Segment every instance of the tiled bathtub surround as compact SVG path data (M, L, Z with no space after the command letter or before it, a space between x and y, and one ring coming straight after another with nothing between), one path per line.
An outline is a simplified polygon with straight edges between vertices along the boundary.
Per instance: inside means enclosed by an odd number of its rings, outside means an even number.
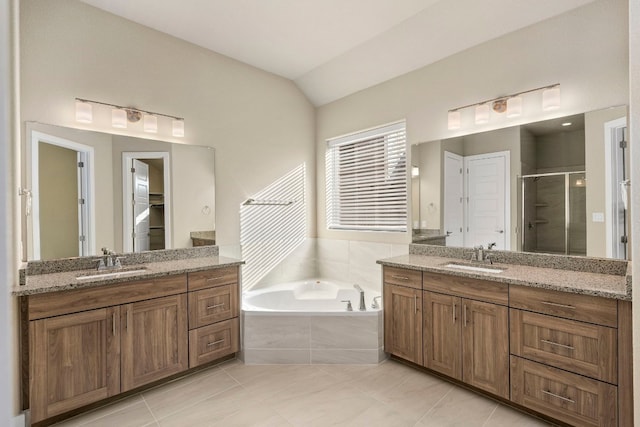
M408 254L409 245L326 239L309 239L304 242L259 282L253 289L268 287L275 284L319 277L351 283L357 283L365 289L381 292L381 267L375 263L379 259Z
M243 323L244 341L243 356L245 364L376 364L385 359L383 348L382 310L364 312L311 314L301 313L292 314L282 313L243 312Z

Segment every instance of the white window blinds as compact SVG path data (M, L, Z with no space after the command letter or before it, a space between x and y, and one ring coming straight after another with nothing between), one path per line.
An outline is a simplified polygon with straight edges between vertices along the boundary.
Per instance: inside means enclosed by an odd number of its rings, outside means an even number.
M407 231L407 179L406 156L406 130L405 121L334 139L328 141L328 148L326 157L327 225L331 229L382 231Z

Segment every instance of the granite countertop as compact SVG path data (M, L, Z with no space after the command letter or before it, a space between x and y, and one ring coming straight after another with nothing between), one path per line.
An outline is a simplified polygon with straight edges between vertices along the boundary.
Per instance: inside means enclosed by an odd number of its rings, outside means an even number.
M136 265L127 265L122 271L135 269L137 267L144 268L144 271L119 277L88 279L90 280L77 280L78 275L87 275L99 273L94 269L67 271L44 274L26 275L21 278L22 284L13 288L12 295L21 296L100 286L131 281L204 270L244 264L242 260L217 256L204 257L152 262ZM117 272L120 270L112 270L105 273Z
M592 295L601 297L624 300L631 300L631 288L630 263L626 275L608 274L575 271L553 268L546 268L515 264L497 263L491 264L477 262L473 264L479 267L485 266L504 269L503 273L485 273L445 267L449 263L466 263L461 259L424 255L410 254L376 261L381 265L480 279L489 280L502 283L527 286L580 294Z

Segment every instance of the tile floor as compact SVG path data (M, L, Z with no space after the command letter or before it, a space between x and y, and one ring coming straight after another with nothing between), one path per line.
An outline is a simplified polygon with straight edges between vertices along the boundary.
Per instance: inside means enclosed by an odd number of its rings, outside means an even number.
M393 361L387 361L378 365L246 365L239 361L233 360L143 392L112 404L57 424L56 427L84 426L126 427L133 426L167 427L224 426L391 426L442 427L451 426L508 427L551 426L546 423L449 383Z

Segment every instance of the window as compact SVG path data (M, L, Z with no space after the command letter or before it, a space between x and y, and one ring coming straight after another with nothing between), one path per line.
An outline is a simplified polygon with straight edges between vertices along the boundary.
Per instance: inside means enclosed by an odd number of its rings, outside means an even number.
M407 230L407 180L406 157L406 128L405 121L329 140L326 158L327 223L329 229L376 231L392 231L403 232Z

